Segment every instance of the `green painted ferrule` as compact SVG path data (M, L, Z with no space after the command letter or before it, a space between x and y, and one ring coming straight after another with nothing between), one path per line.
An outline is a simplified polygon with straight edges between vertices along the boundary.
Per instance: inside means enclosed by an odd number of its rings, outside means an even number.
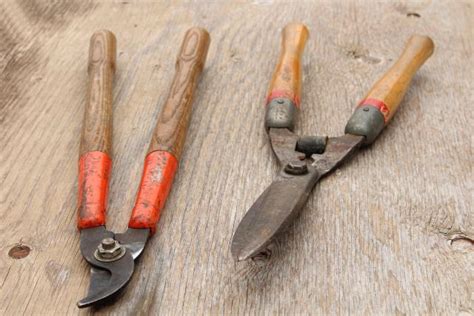
M266 105L265 126L267 129L274 128L287 128L293 130L295 126L295 122L297 113L297 109L295 104L289 99L285 98L274 98Z
M364 144L368 145L372 143L380 133L384 127L384 117L381 111L375 107L370 105L362 105L357 108L349 120L345 128L345 133L355 135L361 136L365 136Z

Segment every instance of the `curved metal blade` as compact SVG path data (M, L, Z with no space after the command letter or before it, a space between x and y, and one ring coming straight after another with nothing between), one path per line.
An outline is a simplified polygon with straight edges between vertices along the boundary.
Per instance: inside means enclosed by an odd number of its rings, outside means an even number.
M306 201L313 187L320 177L319 173L311 167L309 173L305 175L291 176L282 171L277 178L260 196L248 211L240 223L233 237L231 248L231 253L236 261L241 261L254 256L261 252L279 232L285 228L299 212Z
M124 234L115 234L105 229L105 227L101 226L81 230L81 252L86 261L91 265L90 285L87 296L76 304L81 308L106 301L117 294L129 281L134 271L134 261L142 252L150 233L150 229L128 229ZM126 248L126 252L123 257L115 261L104 262L97 260L94 254L102 240L107 237L110 238L115 238L120 244Z
M91 305L96 304L102 301L107 300L118 293L129 281L134 271L134 260L129 250L127 250L126 254L120 259L114 262L103 263L93 259L94 262L89 262L94 265L91 269L91 281L87 296L78 302L77 305L80 308L87 307Z

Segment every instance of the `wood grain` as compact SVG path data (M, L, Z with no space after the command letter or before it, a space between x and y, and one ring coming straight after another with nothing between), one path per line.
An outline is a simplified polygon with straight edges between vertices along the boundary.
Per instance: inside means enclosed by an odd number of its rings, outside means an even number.
M80 314L241 315L279 314L290 315L473 315L474 279L473 149L474 120L472 115L474 19L471 1L296 1L289 3L268 0L211 2L90 1L7 1L0 2L0 302L0 315L73 315ZM89 269L79 252L79 234L76 228L77 160L87 89L88 40L95 30L106 28L114 32L118 41L113 109L114 165L111 177L107 224L114 231L125 231L135 197L148 145L175 72L173 61L186 30L197 25L207 28L213 40L196 94L193 111L179 169L156 231L136 267L135 274L118 302L98 310L78 311L75 302L87 293ZM229 250L230 240L238 222L278 171L264 127L264 104L269 82L279 55L281 28L293 21L305 23L311 34L302 61L303 84L301 117L296 130L301 135L340 135L357 102L398 57L408 39L413 33L429 35L437 45L433 56L416 74L396 115L375 143L323 181L314 190L300 216L276 244L269 259L234 264ZM14 259L7 253L18 244L32 249L23 259Z
M87 94L87 102L85 110L80 150L80 156L88 152L97 151L104 152L110 156L112 147L112 89L116 58L116 39L112 32L106 30L102 30L94 33L91 38L89 48L88 76L89 75Z
M395 113L408 88L411 81L416 72L432 54L434 49L434 43L428 36L412 35L408 41L404 50L396 62L370 90L364 99L375 99L384 102L389 111L385 122L388 123Z
M210 42L210 37L208 32L204 29L195 27L188 30L185 35L183 40L176 64L176 73L171 86L169 94L158 120L151 142L148 153L158 150L166 151L172 153L178 161L180 159L189 123L192 107L194 93L197 85L199 76L204 66Z
M301 69L301 60L304 49L309 33L307 28L304 24L298 23L290 23L284 27L281 33L281 52L271 80L268 94L269 98L274 94L283 95L291 99L299 107L299 99L300 101L302 78Z

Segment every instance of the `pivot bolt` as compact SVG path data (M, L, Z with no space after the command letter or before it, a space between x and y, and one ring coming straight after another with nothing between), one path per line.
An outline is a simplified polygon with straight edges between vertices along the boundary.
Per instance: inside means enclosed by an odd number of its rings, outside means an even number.
M98 246L96 252L95 250L94 257L98 260L104 262L108 262L115 261L123 257L126 252L126 248L122 246L119 242L112 238L104 238Z
M308 168L306 162L304 161L291 161L293 162L289 162L285 167L284 171L289 174L296 175L302 175L307 173L308 172Z
M115 248L115 246L119 243L112 238L104 238L101 243L102 248L105 250L110 250Z

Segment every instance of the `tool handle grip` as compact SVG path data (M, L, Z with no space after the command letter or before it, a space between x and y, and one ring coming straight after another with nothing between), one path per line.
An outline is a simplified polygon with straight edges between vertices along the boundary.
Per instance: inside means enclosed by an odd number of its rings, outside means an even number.
M296 111L300 105L301 83L302 79L301 70L301 58L309 33L307 28L304 24L298 23L292 23L285 26L282 32L282 38L280 56L271 81L268 93L266 105L266 115L265 124L267 128L286 128L293 129L295 124Z
M178 57L176 65L176 73L167 99L161 113L156 126L145 162L145 165L137 198L129 224L129 228L150 229L153 234L162 209L169 193L182 151L190 117L194 92L197 85L198 78L204 66L210 42L209 33L203 28L191 28L186 33Z
M116 40L113 32L102 30L94 33L91 38L90 43L88 67L88 74L89 78L87 90L87 98L82 133L80 152L81 155L87 152L98 151L111 155L112 137L111 139L112 127L112 85L115 72L116 48Z
M362 100L346 126L346 133L358 135L366 137L366 144L373 142L382 129L392 118L399 106L407 90L412 79L416 72L432 54L434 49L434 43L428 36L414 35L409 39L403 52L397 61L371 89L363 100Z
M198 78L204 66L208 50L210 39L208 32L204 29L200 28L191 28L186 33L176 63L176 73L174 78L166 101L159 117L151 142L148 153L158 150L168 151L179 161L181 155L191 113L194 92L197 84Z
M108 181L111 165L110 157L112 142L111 136L112 130L112 84L115 71L116 49L116 40L113 32L102 30L94 33L91 38L89 50L87 95L80 147L78 201L78 228L81 229L105 225L105 217L107 197Z

